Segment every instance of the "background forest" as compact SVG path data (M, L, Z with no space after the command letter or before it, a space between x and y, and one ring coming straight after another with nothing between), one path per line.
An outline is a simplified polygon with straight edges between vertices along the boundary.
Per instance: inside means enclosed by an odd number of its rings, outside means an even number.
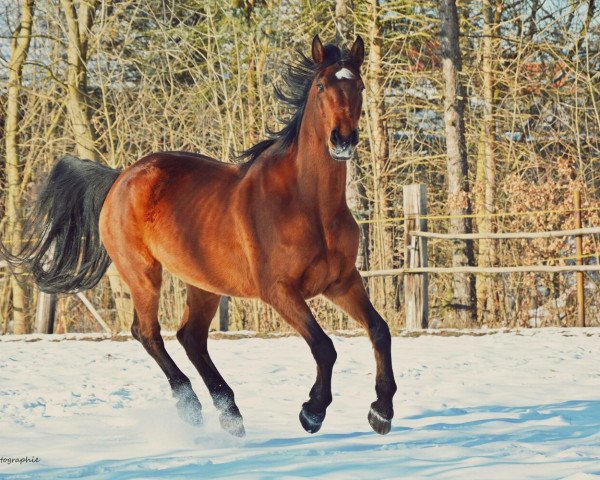
M361 0L235 0L227 2L208 0L2 0L0 12L0 236L16 252L22 240L22 226L39 185L57 158L69 153L121 168L156 150L190 150L233 163L240 152L269 135L288 114L272 93L285 70L284 63L301 51L308 54L311 39L317 32L324 41L351 42L358 33L365 39L367 55L363 71L366 86L359 155L349 168L348 201L363 231L358 263L361 271L403 267L402 186L413 183L427 184L430 230L438 232L542 231L574 228L573 194L581 191L584 226L600 226L600 12L595 0L504 0L462 1L457 4L459 43L439 33L450 2ZM495 327L572 325L576 310L574 274L432 275L429 277L431 327ZM563 265L576 262L574 239L552 239L463 242L429 242L429 260L431 265ZM0 267L0 333L33 331L36 309L47 301L24 276L20 281ZM129 330L131 304L115 272L111 270L95 289L85 293L112 331ZM234 299L229 303L230 329L288 331L277 315L258 301ZM368 278L371 297L395 331L403 327L402 276ZM56 332L96 331L97 323L78 297L67 295L58 298ZM164 328L175 329L185 306L185 289L177 279L164 275L161 317ZM444 121L444 105L451 91L458 92L457 103L464 111L464 148L456 159L447 150L455 140ZM600 276L589 273L586 277L588 324L597 327L600 320ZM353 323L322 300L311 301L323 325L330 329L355 328ZM584 264L599 264L598 236L587 236L583 246ZM449 54L461 68L452 86L444 72L444 60Z

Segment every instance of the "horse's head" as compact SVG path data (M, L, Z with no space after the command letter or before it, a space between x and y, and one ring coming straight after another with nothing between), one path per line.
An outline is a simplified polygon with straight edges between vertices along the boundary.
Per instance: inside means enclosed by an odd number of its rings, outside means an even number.
M328 150L332 158L338 161L346 161L351 159L359 139L358 130L358 124L362 108L362 92L364 85L360 75L360 68L364 59L364 42L358 35L347 56L342 57L339 49L332 45L323 45L317 34L313 39L312 48L312 58L318 68L318 72L311 86L311 93L316 103L317 115L322 119Z

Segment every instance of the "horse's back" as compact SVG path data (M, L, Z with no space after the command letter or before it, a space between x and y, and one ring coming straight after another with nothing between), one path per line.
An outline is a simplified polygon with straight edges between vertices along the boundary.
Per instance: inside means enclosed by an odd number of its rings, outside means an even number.
M151 153L142 158L125 170L122 175L133 181L137 176L152 177L158 182L170 182L188 177L200 185L206 182L211 182L217 179L221 181L239 179L239 165L224 163L207 156L190 152L167 152Z

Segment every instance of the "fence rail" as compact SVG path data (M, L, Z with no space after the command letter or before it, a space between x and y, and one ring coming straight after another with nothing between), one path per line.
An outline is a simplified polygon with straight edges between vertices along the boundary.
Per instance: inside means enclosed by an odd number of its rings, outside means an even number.
M472 219L483 218L526 217L530 216L556 214L562 215L571 214L578 212L585 212L600 211L600 206L595 206L578 209L565 209L535 210L488 213L478 213L458 215L439 215L437 214L420 216L422 219L430 221L447 220L461 218L461 219L468 218ZM391 223L402 223L406 221L406 217L391 217L393 218L367 219L357 220L357 223L362 224Z
M406 274L424 274L428 273L443 274L477 273L488 274L517 273L554 273L585 272L600 272L600 265L569 265L555 266L533 265L531 266L486 267L475 266L473 267L468 266L462 267L430 267L390 269L367 271L360 272L363 277L367 278L371 277L392 276Z
M600 227L585 228L566 230L538 232L517 232L495 233L482 233L464 234L442 233L422 231L411 231L410 235L418 237L434 239L459 240L497 239L527 239L554 238L568 236L575 236L595 234L600 234Z

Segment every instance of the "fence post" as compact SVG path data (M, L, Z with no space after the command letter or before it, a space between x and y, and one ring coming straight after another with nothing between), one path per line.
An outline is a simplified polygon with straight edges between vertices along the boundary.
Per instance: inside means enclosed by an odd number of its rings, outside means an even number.
M53 333L56 314L57 297L55 294L51 294L40 291L38 293L38 301L36 306L35 323L35 333L51 334ZM45 266L54 253L54 244L50 248L44 262Z
M411 184L403 187L403 205L404 213L405 245L404 250L405 268L428 267L427 250L427 239L410 235L410 231L427 231L427 220L422 217L427 215L426 185L422 184ZM406 273L404 277L404 293L406 320L406 330L416 330L428 327L428 273Z
M37 333L52 334L54 329L55 316L57 297L53 294L45 293L40 291L38 294L38 300L36 308L35 325L35 332Z
M212 322L213 328L218 331L228 331L229 321L229 307L230 297L226 296L222 296L220 300L219 306L215 315Z
M576 272L577 286L577 296L578 308L577 327L586 327L585 308L585 283L584 272ZM580 191L576 190L574 193L574 203L576 224L575 228L580 229L582 228L581 210L581 198ZM583 265L583 260L582 235L575 236L576 248L576 265Z

